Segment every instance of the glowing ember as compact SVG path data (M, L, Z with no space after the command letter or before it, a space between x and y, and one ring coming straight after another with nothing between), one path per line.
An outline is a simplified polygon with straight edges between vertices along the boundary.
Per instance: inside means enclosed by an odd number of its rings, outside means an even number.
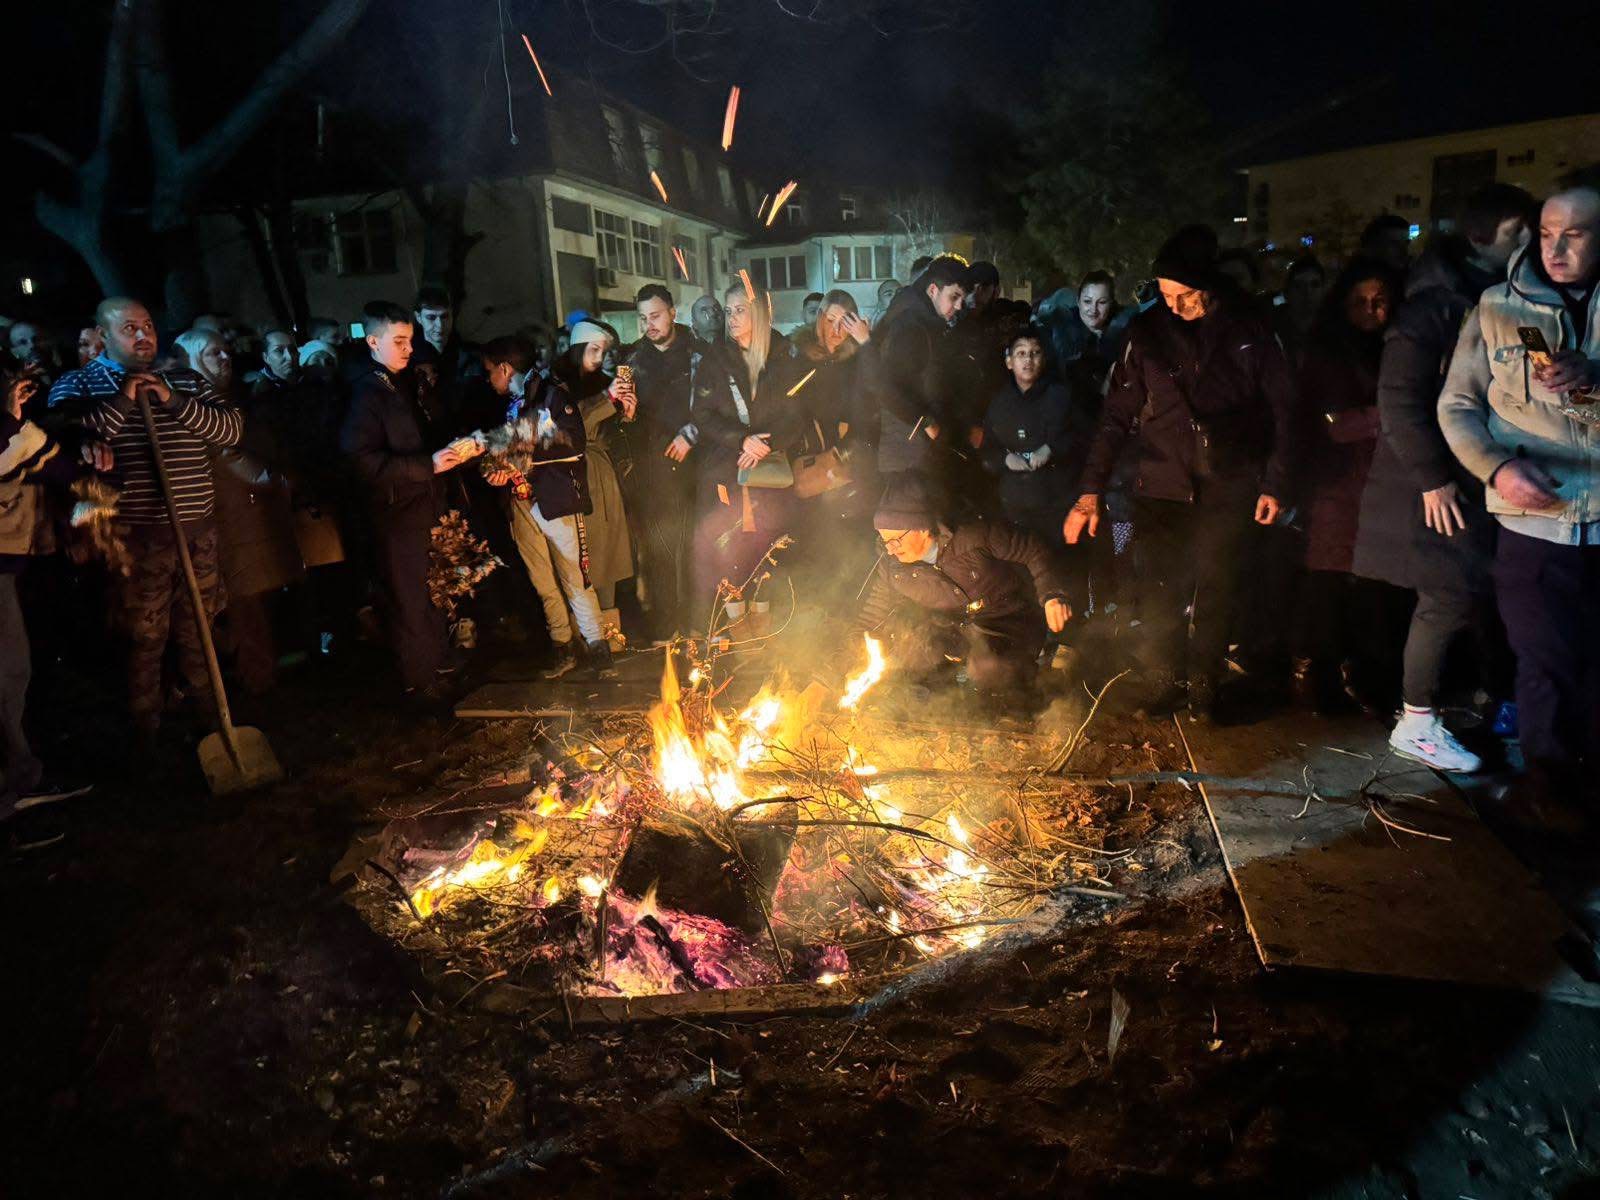
M682 279L687 280L691 277L688 268L685 253L681 246L673 245L672 252L675 263Z
M773 224L778 213L783 207L786 202L798 187L798 181L791 180L783 186L774 198L765 220L765 225L769 227Z
M816 375L817 369L813 368L792 387L786 393L786 397L793 397Z
M870 635L863 635L868 658L867 666L863 671L847 681L845 691L839 703L841 709L854 710L865 695L883 676L886 666L881 643Z
M744 288L748 302L754 303L756 296L755 290L747 269L741 268L738 273Z
M538 74L541 83L547 95L553 97L553 93L544 71L527 35L523 33L522 39Z
M662 199L663 203L670 203L667 190L659 175L656 170L650 170L650 179Z
M721 147L725 151L731 148L733 141L735 124L741 91L740 87L736 85L731 87L727 102L722 133Z

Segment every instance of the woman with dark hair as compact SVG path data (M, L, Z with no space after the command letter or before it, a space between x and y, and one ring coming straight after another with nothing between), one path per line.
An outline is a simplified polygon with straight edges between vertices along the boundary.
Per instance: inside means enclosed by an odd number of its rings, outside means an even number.
M587 440L586 459L591 513L587 520L590 578L601 603L607 639L617 648L620 643L620 622L616 599L616 584L633 576L632 546L618 474L609 443L614 418L632 419L635 403L631 390L612 395L615 351L620 341L615 330L604 323L587 320L578 322L571 331L568 348L556 357L550 375L572 395L583 416Z
M796 503L789 455L800 446L805 422L804 402L794 394L807 369L793 345L772 326L771 294L740 282L728 287L724 297L727 339L707 351L695 374L692 405L696 443L700 454L698 518L695 539L696 603L710 613L722 580L738 588L752 574L774 541L793 532ZM728 615L737 619L745 610L735 607ZM751 615L765 612L763 600ZM749 597L731 600L736 606Z
M609 647L602 631L600 604L588 574L587 515L590 509L584 420L575 399L559 384L539 374L536 347L520 337L500 337L482 346L480 353L488 386L506 401L509 421L527 420L534 430L533 468L525 472L526 492L507 492L512 534L529 578L543 605L557 659L544 677L559 678L579 666L573 626L584 640L591 662L601 676L614 674ZM511 470L486 464L483 469L487 483L498 488L517 482Z
M1308 449L1305 498L1306 574L1302 584L1303 648L1309 657L1313 700L1319 712L1333 713L1353 707L1342 677L1347 660L1356 668L1351 682L1365 695L1377 701L1398 682L1385 676L1394 658L1389 631L1393 589L1351 574L1363 490L1381 430L1377 402L1377 379L1385 332L1401 292L1400 281L1386 264L1373 259L1356 259L1346 266L1330 288L1307 343L1299 374Z

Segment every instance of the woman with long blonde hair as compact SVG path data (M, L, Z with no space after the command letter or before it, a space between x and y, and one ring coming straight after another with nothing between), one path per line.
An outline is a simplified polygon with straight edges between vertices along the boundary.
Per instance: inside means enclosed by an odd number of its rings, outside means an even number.
M800 443L804 421L803 403L790 394L807 370L792 343L772 327L771 294L740 281L725 292L726 340L710 349L695 370L691 412L700 462L695 556L696 600L700 612L711 612L723 579L735 590L741 586L776 539L789 533L794 501L787 457Z

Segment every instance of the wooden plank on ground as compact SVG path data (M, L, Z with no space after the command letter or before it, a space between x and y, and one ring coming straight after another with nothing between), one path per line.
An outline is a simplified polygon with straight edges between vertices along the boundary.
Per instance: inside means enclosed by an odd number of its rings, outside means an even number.
M1248 727L1182 727L1212 821L1263 964L1511 988L1577 1003L1600 1005L1600 988L1579 976L1560 954L1557 944L1575 932L1555 902L1446 781L1422 765L1388 755L1386 732L1370 720L1331 722L1295 713ZM1392 821L1434 836L1424 837L1386 827L1368 810L1360 790L1375 778Z
M562 996L507 984L488 988L479 1006L489 1012L525 1015L578 1027L633 1023L669 1019L749 1018L790 1014L823 1015L847 1011L905 972L842 978L836 984L795 983L630 997Z

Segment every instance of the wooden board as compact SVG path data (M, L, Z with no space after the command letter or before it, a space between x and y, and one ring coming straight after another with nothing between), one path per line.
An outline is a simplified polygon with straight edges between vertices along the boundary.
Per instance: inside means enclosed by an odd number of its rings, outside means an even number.
M1364 718L1336 723L1296 713L1244 728L1178 726L1201 776L1201 789L1262 963L1269 968L1292 967L1512 988L1581 1004L1600 1005L1600 988L1577 975L1557 948L1575 932L1555 902L1443 778L1419 764L1388 755L1386 730ZM1387 829L1368 809L1360 789L1375 777L1391 820L1449 841Z
M843 978L829 987L810 982L631 997L603 997L561 996L511 985L500 985L487 989L478 1007L490 1012L521 1015L579 1027L619 1024L669 1019L743 1018L799 1013L818 1015L845 1012L905 972L898 971L885 974Z

